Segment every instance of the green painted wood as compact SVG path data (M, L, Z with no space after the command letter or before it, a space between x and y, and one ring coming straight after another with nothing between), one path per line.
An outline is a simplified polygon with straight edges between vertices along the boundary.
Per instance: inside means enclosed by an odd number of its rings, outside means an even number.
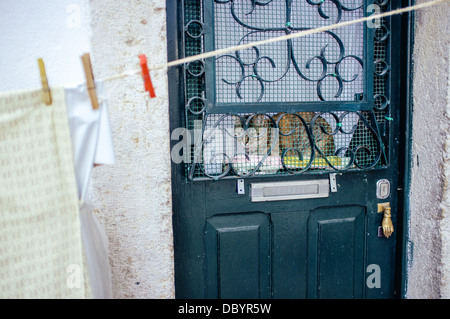
M308 298L344 298L363 298L365 267L364 263L365 241L365 230L366 218L365 209L361 207L336 207L334 208L322 208L312 212L309 220L308 231L309 236L308 245Z
M273 248L272 252L273 268L272 272L273 286L273 298L280 299L306 298L307 276L306 277L307 265L307 229L309 212L301 211L291 211L287 212L278 212L271 214L273 233Z
M390 146L388 156L390 165L386 168L367 171L349 172L337 176L338 190L327 198L264 203L251 203L249 195L250 183L328 178L328 174L306 174L299 176L289 176L247 179L245 183L245 195L236 194L236 180L187 182L183 165L172 163L172 184L176 298L393 298L397 296L400 254L402 223L402 213L398 195L403 196L402 171L406 159L402 157L404 137L400 125L405 118L405 109L401 101L401 36L404 24L394 16L391 20L391 75L388 86L392 106L390 116L395 120L387 122L380 130L383 134L383 142ZM169 69L170 126L171 131L185 124L183 69L178 67ZM183 30L181 1L167 1L169 61L182 57ZM377 203L386 201L391 203L395 235L388 239L378 237L378 228L381 224L382 215L376 212ZM370 274L367 267L374 264L381 268L381 288L368 288L365 282ZM391 196L385 200L376 199L376 181L383 178L389 179L391 183ZM392 9L398 8L398 1L393 1ZM179 141L171 141L172 147Z
M207 291L207 298L243 298L247 299L270 298L270 235L269 216L265 214L232 214L228 215L212 217L206 221L205 236Z

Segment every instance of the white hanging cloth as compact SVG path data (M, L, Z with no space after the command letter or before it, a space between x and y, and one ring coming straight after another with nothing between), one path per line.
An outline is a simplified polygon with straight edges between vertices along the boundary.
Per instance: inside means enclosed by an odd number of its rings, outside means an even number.
M93 110L85 84L66 88L65 92L68 118L72 142L76 178L80 203L80 212L81 234L85 253L88 272L92 293L92 299L107 299L112 298L112 292L111 271L108 258L108 239L103 226L93 212L93 206L85 201L88 191L89 181L94 164L115 164L115 156L106 100L102 97L104 89L103 81L96 81L96 91L99 98L99 108Z
M91 171L94 164L115 164L115 156L109 119L107 103L105 99L101 97L104 91L104 86L102 81L96 81L96 90L97 94L100 98L98 110L93 109L87 91L86 85L82 84L74 87L66 87L65 92L68 118L70 131L72 139L72 146L74 157L74 161L76 176L80 199L84 201L87 193Z

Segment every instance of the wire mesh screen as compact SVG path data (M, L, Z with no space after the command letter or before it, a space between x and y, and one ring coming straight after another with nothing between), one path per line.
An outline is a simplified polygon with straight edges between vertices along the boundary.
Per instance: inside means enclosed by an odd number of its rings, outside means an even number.
M375 33L374 39L365 39L363 26L359 24L331 33L326 32L290 41L279 42L217 57L215 61L215 95L217 100L226 103L267 102L274 103L295 102L302 103L319 102L316 112L274 112L250 113L244 112L212 114L207 112L206 83L204 60L185 64L185 125L189 132L184 151L187 180L195 180L296 174L369 169L387 165L388 143L389 137L387 128L390 120L388 51L389 45L389 20L382 20ZM311 0L288 1L274 0L270 1L214 0L214 19L213 38L217 49L264 39L315 27L350 20L365 15L361 0L335 1L326 0L314 4ZM372 110L359 112L337 111L320 112L320 106L333 101L346 102L360 100L365 86L363 60L365 41L374 41L374 74L366 75L373 77L374 106ZM184 56L190 56L204 52L206 30L203 21L205 7L201 0L184 0ZM389 3L379 3L382 11L388 9Z
M221 103L342 101L353 101L361 99L364 89L363 63L364 55L364 30L362 24L354 24L343 28L261 46L254 47L231 54L219 56L216 61L216 102ZM305 30L359 18L364 15L362 0L348 0L339 4L330 1L314 4L310 1L297 1L273 0L264 2L246 1L216 1L214 5L214 36L216 49L259 41Z
M339 115L331 113L300 112L302 113L228 114L210 114L204 121L204 128L201 132L201 139L197 139L194 156L199 166L197 176L207 176L211 178L221 178L225 176L249 176L283 174L298 174L308 171L362 169L376 166L380 159L383 151L376 131L372 125L373 118L368 120L361 114L354 112L343 112ZM355 147L350 146L356 141L352 138L356 133L359 145Z

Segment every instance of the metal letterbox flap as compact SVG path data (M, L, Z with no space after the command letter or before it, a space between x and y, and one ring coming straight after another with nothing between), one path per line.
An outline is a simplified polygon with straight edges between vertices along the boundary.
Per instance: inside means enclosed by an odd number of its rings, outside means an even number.
M273 201L303 199L329 197L329 179L319 179L317 180L299 181L281 182L259 183L252 183L250 190L252 202Z

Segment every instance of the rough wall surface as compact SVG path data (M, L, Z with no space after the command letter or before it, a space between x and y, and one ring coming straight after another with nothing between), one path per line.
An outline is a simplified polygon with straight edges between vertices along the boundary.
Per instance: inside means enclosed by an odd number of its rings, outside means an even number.
M28 0L17 1L13 0L1 0L0 5L0 41L1 45L0 56L0 73L7 76L0 80L0 91L33 89L41 87L39 71L36 60L40 57L44 60L49 83L50 86L62 86L79 84L85 81L79 57L85 52L90 52L89 36L89 9L88 0L73 0L69 1L51 0L42 1Z
M413 129L412 170L410 194L410 206L409 237L413 245L413 255L408 273L408 283L407 298L441 298L441 278L444 272L441 261L441 253L446 252L450 243L450 236L447 229L447 238L440 236L441 223L450 217L442 216L441 203L446 182L443 173L449 169L450 163L444 163L443 154L444 141L449 132L448 118L445 111L450 107L448 99L449 27L450 4L441 5L416 12L416 20L413 59L414 66L413 93ZM450 257L446 258L450 264Z
M442 244L442 270L441 293L442 298L449 299L450 297L450 184L450 124L450 76L449 78L450 70L450 41L449 37L450 33L450 21L448 17L450 14L450 6L448 4L446 14L447 18L446 23L443 28L447 37L447 49L444 53L447 59L447 69L442 69L442 74L446 76L447 90L443 89L442 94L446 93L447 100L446 107L446 115L443 120L445 122L442 124L446 134L444 150L444 186L442 204L441 236Z
M91 199L96 207L95 211L105 226L109 238L110 250L110 259L113 275L113 298L174 298L174 283L170 165L167 75L165 71L151 72L157 98L151 100L144 90L143 82L139 74L116 80L107 82L105 86L108 99L110 117L116 154L116 164L111 166L102 166L95 168L91 180ZM97 0L90 1L91 11L91 42L94 73L97 78L103 78L130 70L139 70L139 54L146 54L149 61L149 66L167 62L165 0L141 1Z

